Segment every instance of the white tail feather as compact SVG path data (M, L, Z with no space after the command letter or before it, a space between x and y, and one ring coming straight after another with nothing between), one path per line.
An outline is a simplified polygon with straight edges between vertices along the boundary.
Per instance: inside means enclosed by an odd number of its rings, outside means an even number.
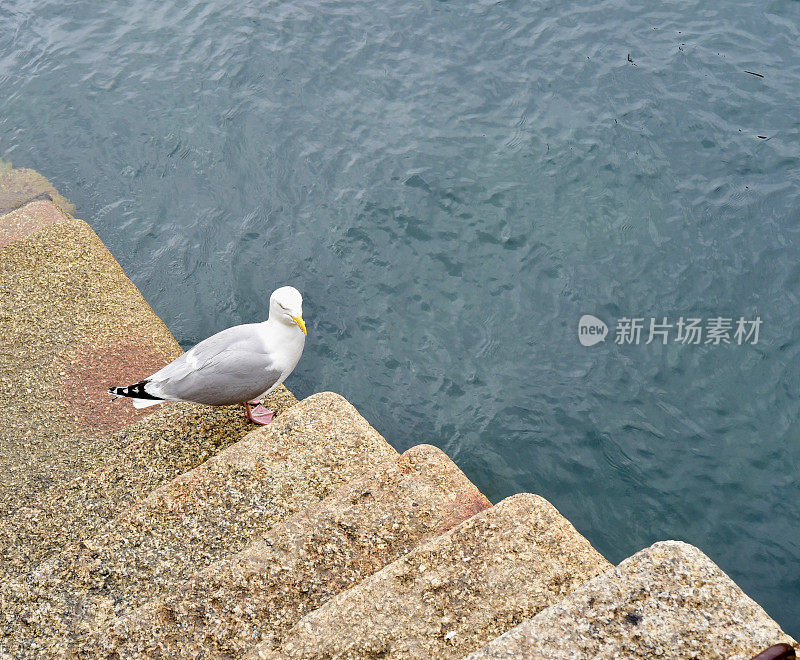
M162 400L140 399L135 398L131 398L132 403L135 408L139 409L163 403L166 401Z

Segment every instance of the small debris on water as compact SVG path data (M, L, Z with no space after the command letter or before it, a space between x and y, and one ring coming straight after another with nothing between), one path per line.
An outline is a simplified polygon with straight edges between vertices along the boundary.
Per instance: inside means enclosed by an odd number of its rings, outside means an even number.
M764 78L764 75L754 72L747 70L745 70L745 73L747 73L751 75L756 76L760 78Z

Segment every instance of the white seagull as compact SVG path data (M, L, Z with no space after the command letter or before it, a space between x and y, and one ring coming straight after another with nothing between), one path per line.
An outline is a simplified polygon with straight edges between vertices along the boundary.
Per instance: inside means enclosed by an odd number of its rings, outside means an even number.
M269 316L266 322L240 325L226 329L204 340L157 372L132 385L125 387L112 387L108 391L116 397L129 397L136 408L142 408L168 401L184 401L216 406L244 404L248 420L261 425L271 423L275 413L265 408L259 401L282 383L294 369L302 354L306 336L306 326L302 316L302 297L298 290L289 285L274 291L270 298Z

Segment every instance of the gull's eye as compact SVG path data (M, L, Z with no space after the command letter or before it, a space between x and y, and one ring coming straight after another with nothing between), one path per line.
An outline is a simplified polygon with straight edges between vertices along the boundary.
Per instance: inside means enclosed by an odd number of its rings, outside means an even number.
M282 310L287 311L289 310L279 302L277 303Z

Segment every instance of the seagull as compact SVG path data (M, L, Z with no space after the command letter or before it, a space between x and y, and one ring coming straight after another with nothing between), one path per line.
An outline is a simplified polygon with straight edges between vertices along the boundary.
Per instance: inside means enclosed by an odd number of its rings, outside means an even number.
M298 290L289 285L274 290L270 298L269 315L265 322L239 325L224 330L204 340L160 370L138 382L126 387L112 387L108 391L116 400L121 397L131 398L134 408L143 408L168 401L184 401L216 406L243 404L248 420L264 426L273 420L275 413L262 405L260 400L280 385L294 369L303 352L307 330L302 315L302 296Z

